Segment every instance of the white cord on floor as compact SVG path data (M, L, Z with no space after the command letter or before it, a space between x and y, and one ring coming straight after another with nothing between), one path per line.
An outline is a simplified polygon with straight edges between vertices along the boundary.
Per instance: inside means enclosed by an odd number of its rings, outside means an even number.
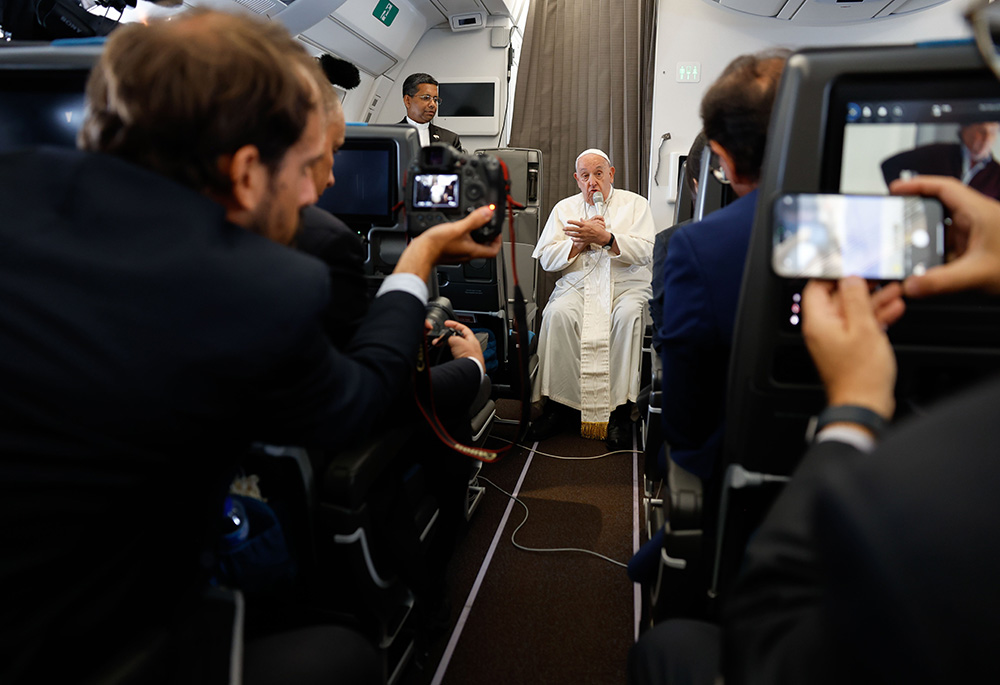
M625 453L632 453L638 450L631 449L617 450L597 455L578 457L556 455L539 451L535 448L535 454L553 459L568 460L593 460L603 458L614 454ZM490 435L490 439L496 439L526 449L531 449L532 445L526 445L502 438L494 435Z
M477 479L485 482L522 506L525 511L525 516L521 523L514 530L511 535L511 541L514 546L522 550L532 552L578 552L592 555L607 561L620 567L627 568L627 564L618 561L594 551L580 548L532 548L521 545L515 539L516 534L526 522L528 520L529 510L525 503L518 498L507 492L491 481L480 474Z

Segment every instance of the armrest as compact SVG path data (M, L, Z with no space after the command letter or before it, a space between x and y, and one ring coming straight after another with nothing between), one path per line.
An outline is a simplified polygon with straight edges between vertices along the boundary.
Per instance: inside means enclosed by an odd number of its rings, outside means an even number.
M412 422L408 420L389 426L378 437L372 437L336 453L327 464L323 476L320 493L321 502L353 509L360 507L364 502L372 485L385 470L395 459L414 430Z

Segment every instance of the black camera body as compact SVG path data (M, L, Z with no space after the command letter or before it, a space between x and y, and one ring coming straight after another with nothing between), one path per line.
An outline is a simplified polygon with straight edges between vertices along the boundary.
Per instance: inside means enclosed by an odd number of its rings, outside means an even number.
M472 232L473 239L481 243L489 243L501 232L505 214L509 183L506 170L501 161L489 154L467 155L444 143L433 143L423 148L408 170L405 201L408 233L415 236L438 224L461 219L483 205L492 205L495 210L490 222Z

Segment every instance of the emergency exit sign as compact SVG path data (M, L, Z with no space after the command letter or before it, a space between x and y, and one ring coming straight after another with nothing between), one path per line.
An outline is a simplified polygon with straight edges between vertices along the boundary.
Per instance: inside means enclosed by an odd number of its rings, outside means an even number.
M390 26L398 13L399 8L388 0L379 0L372 15L375 17L385 25Z
M677 62L676 82L691 82L695 83L700 82L701 70L699 62Z

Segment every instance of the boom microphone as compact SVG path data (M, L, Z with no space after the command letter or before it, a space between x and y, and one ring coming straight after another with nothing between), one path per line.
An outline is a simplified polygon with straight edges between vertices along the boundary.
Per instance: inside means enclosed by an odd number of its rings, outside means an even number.
M594 204L597 211L598 215L603 216L605 211L605 200L603 194L598 191L593 193L592 198Z
M322 54L319 59L320 65L331 84L342 88L349 91L359 85L360 81L360 76L359 69L352 63L329 54Z

